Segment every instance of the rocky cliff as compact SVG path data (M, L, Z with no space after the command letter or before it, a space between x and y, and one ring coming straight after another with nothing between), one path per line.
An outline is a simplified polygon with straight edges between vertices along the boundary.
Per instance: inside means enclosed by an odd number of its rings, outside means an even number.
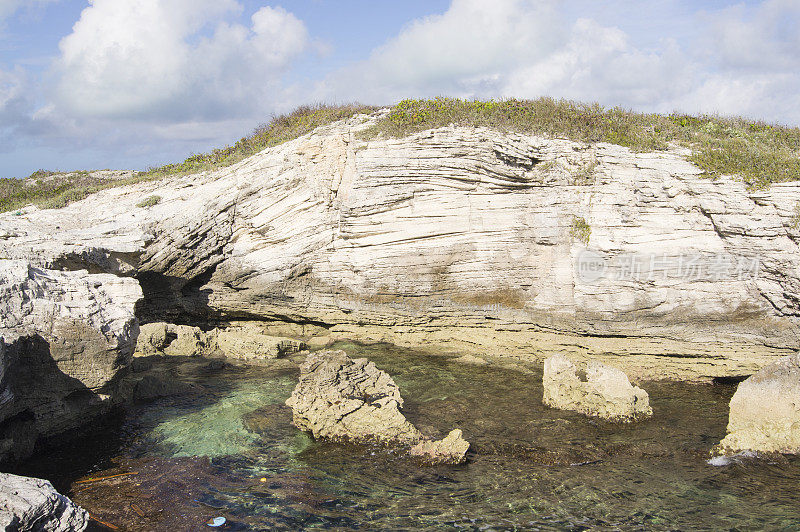
M380 340L443 351L486 353L534 361L557 351L574 358L593 357L622 367L634 376L691 379L746 375L797 348L800 295L798 205L800 185L794 182L752 191L733 177L708 178L679 151L640 154L610 143L593 145L472 128L442 128L399 139L363 138L374 117L357 116L261 153L234 166L216 171L103 191L60 210L28 210L0 215L0 255L55 269L81 269L137 277L146 295L138 314L147 321L222 322L236 320L265 320L310 335Z
M143 295L137 281L108 274L47 270L34 267L24 261L0 260L0 421L0 461L26 458L40 440L58 435L86 423L96 416L109 410L112 401L106 389L119 370L127 365L134 348L138 329L133 307Z

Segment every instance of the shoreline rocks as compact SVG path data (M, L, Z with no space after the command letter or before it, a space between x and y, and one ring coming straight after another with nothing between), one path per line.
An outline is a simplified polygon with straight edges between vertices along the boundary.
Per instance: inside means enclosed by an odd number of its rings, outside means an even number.
M139 314L147 321L193 320L207 328L220 320L264 320L288 326L318 327L322 335L365 341L384 341L408 347L539 361L549 355L562 352L574 360L604 357L633 377L700 381L749 374L798 347L800 308L792 294L800 293L800 229L795 222L800 183L779 183L755 191L733 175L711 180L679 150L645 153L606 143L592 144L471 127L444 127L399 138L361 138L378 116L360 116L323 127L223 169L104 190L56 211L27 207L15 213L0 213L0 256L30 260L44 268L76 267L137 276L148 295ZM696 275L684 275L676 262L680 257L697 259ZM577 220L592 230L587 243L574 235ZM145 209L136 205L156 194L163 201ZM536 343L536 360L528 347Z
M428 465L457 465L466 462L466 454L469 449L470 445L463 437L461 429L453 429L445 438L435 441L425 440L413 446L409 452L411 456L418 458L424 463Z
M326 350L310 354L300 368L301 372L299 382L286 404L292 408L294 425L300 429L311 433L315 437L341 442L364 443L376 443L407 447L410 455L429 465L464 463L470 444L463 439L461 430L455 429L440 441L431 441L424 438L419 430L405 418L401 412L403 401L396 383L388 374L378 369L374 363L363 358L353 360L343 351Z
M769 365L747 379L740 383L731 400L727 435L712 452L718 454L730 455L743 451L754 451L770 453L800 454L800 353L795 353Z
M49 481L0 473L0 529L12 531L80 532L86 529L89 523L89 515L85 510L57 492Z
M307 346L302 341L265 334L257 325L235 326L222 329L213 329L207 332L198 327L179 325L161 322L142 324L136 347L135 356L165 355L170 356L198 356L221 357L250 361L265 359L276 359L305 350Z
M134 313L135 305L143 296L136 280L105 274L90 274L85 271L58 271L36 268L24 261L0 260L0 430L0 462L23 459L30 455L37 441L65 433L83 425L112 408L113 379L130 362L139 328Z
M366 359L350 359L344 351L332 351L328 350L310 354L300 368L300 378L297 386L285 404L293 409L293 424L302 430L310 432L316 438L326 438L334 441L373 442L395 444L414 444L422 439L422 435L400 412L403 402L399 389L391 377Z
M543 379L543 403L557 409L575 411L589 416L617 422L631 422L652 416L652 410L649 404L649 397L646 391L632 385L625 373L618 369L607 366L595 361L590 361L587 365L585 382L579 378L576 365L562 355L555 355L545 360Z

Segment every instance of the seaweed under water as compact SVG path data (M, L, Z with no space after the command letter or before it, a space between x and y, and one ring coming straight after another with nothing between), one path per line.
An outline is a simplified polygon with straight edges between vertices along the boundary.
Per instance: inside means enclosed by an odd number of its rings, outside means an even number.
M541 376L487 366L469 366L391 346L339 345L352 356L367 356L396 379L406 403L403 413L426 435L439 438L458 426L472 445L466 465L425 467L387 448L317 442L291 425L291 411L283 405L298 380L296 368L238 367L215 372L195 371L202 363L166 359L160 364L183 365L182 377L194 385L196 392L130 409L106 435L76 443L29 464L29 471L49 479L92 514L95 528L109 526L121 530L208 530L206 520L219 515L228 519L222 530L372 529L403 530L449 529L616 530L731 530L800 529L800 460L752 458L725 462L724 468L709 465L709 449L724 436L732 386L645 382L655 414L650 420L628 425L612 424L543 406Z

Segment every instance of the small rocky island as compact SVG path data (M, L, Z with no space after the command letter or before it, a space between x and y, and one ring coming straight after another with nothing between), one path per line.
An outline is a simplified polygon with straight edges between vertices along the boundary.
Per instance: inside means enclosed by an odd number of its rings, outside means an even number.
M335 457L382 464L382 472L414 479L416 487L475 470L485 472L470 479L488 501L504 486L482 486L488 466L540 467L541 482L626 455L645 462L677 457L670 438L658 443L637 434L679 424L680 398L703 394L712 406L724 395L727 436L714 419L694 419L692 467L707 468L711 455L771 457L791 464L800 450L800 379L798 299L800 288L800 184L788 181L757 189L733 175L709 176L684 146L640 151L612 143L493 128L446 125L389 136L378 127L402 107L351 114L219 168L123 180L56 210L27 205L0 214L0 458L3 471L37 471L33 464L114 419L132 433L156 432L158 452L137 470L118 470L79 482L119 482L101 493L105 500L164 487L152 471L181 460L215 482L221 467L246 467L250 476L190 498L197 515L233 505L229 500L263 485L289 501L320 488L314 482ZM0 525L7 530L83 530L91 523L110 526L64 496L86 497L81 489L60 495L48 480L2 473L0 477ZM244 416L188 422L221 404L233 411L261 394L240 384L255 370L268 377L272 403L255 406ZM428 357L396 367L404 380L367 358L357 356L363 345L391 354L407 348ZM284 526L305 526L301 512L328 511L323 495L299 510L293 506ZM224 432L199 455L191 444L213 425ZM471 404L463 391L482 384L498 392ZM263 464L270 441L280 441L281 467ZM131 499L124 510L136 519L151 519L143 504ZM415 386L415 367L426 368L438 387ZM334 513L326 523L345 528L358 524ZM473 417L493 402L497 419ZM515 389L536 390L510 405ZM514 488L531 501L530 484ZM125 475L140 475L137 484L123 485ZM242 519L244 503L226 515ZM579 490L573 479L555 489ZM640 439L628 449L621 436ZM445 413L432 422L427 411ZM517 500L502 505L522 509Z

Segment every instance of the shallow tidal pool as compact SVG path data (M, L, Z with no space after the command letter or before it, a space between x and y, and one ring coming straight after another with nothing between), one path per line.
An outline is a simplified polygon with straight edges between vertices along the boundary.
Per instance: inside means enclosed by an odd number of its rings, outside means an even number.
M285 366L207 368L203 359L159 360L178 379L194 385L196 392L132 408L113 425L26 465L20 473L47 478L92 514L95 529L142 530L213 530L204 523L217 515L228 520L221 530L376 529L389 530L463 529L472 530L800 530L800 459L741 459L721 468L707 464L709 449L724 436L732 387L645 382L655 417L639 424L615 425L542 406L541 374L527 374L485 366L465 366L446 358L425 356L392 346L340 345L353 357L366 356L395 378L405 400L404 415L429 437L440 437L459 427L472 445L467 463L461 466L424 467L388 449L316 442L291 425L291 411L283 405L297 382L298 369Z

